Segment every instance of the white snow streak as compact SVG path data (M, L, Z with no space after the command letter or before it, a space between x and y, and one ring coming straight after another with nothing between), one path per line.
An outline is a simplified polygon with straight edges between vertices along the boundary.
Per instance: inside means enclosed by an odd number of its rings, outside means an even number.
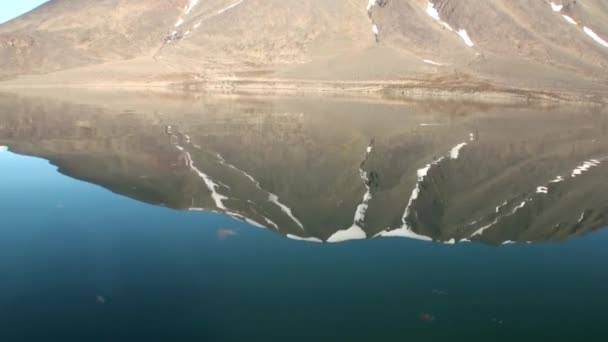
M575 178L580 175L594 167L598 166L603 161L608 158L602 158L600 159L590 159L574 169L571 174L571 178ZM472 237L483 234L483 232L497 223L501 217L510 216L514 215L518 210L526 206L527 203L532 201L532 199L527 199L522 202L516 207L512 211L512 212L504 216L499 216L491 223L485 226L480 228L470 236ZM536 188L536 194L549 194L549 186L540 186ZM565 180L563 176L558 176L548 183L551 184L562 182ZM504 202L504 203L496 207L495 213L498 215L502 208L507 205L508 202Z
M366 189L366 191L363 197L362 201L358 206L356 210L354 218L353 225L358 225L362 223L365 219L366 212L368 208L368 203L372 198L371 189L368 183L369 181L367 174L363 169L359 169L359 173L362 180ZM373 150L373 144L371 144L366 148L366 153L365 160L369 159L369 156Z
M510 215L507 216L511 216L513 215L520 209L524 207L527 203L527 201L523 201L521 204L514 208Z
M450 158L453 159L458 159L459 157L460 151L463 147L467 145L467 143L462 143L452 148L452 150L450 152Z
M471 235L470 237L474 237L478 235L482 235L487 229L498 223L498 219L497 217L494 221L487 225L480 228Z
M417 170L417 182L415 187L411 194L402 218L402 226L398 229L387 231L386 229L375 236L392 237L404 237L428 241L432 241L431 237L423 236L412 231L412 227L407 222L407 218L410 214L413 205L420 193L421 184L424 180L433 165L438 165L444 158L442 157L430 164L428 164L423 168Z
M554 12L559 12L563 9L563 5L559 4L560 5L553 3L555 2L550 2L551 7Z
M368 4L366 9L368 12L372 10L373 7L377 4L377 0L368 0Z
M313 237L302 237L291 234L286 234L287 238L295 240L309 242L322 243L323 241L317 238Z
M246 217L240 214L232 212L227 212L228 215L239 220L247 223L253 226L266 229L267 227L263 225L256 221Z
M369 201L372 199L371 189L368 183L369 181L367 174L363 169L359 169L359 173L366 189L361 202L357 207L355 212L352 226L350 228L336 232L328 240L328 242L340 242L355 239L363 239L368 237L361 227L365 219ZM370 154L373 150L373 144L370 144L366 150L365 160L368 160Z
M513 209L512 212L504 216L497 216L492 222L487 225L480 228L471 235L470 237L474 237L480 235L482 235L485 231L486 230L497 224L500 219L500 218L505 217L512 216L520 209L524 207L527 203L527 201L523 201L523 202ZM508 203L506 200L504 203L496 207L495 211L497 215L505 205L506 206Z
M185 15L189 14L194 7L198 4L199 0L190 0L190 1L186 9L185 14Z
M565 20L571 24L576 25L577 25L577 23L574 19L569 16L565 15L562 15L562 16Z
M371 29L376 38L378 41L379 29L372 16L372 11L373 7L377 5L377 0L369 0L366 8L368 16L372 23L372 25Z
M585 26L583 29L585 33L598 43L601 45L605 46L603 47L608 47L608 42L604 40L600 37L592 30L589 28Z
M202 24L204 22L208 20L224 13L236 7L245 1L241 0L239 1L219 10L216 12L201 19L193 25L192 29L198 29Z
M593 160L586 161L581 165L574 169L571 174L571 177L574 178L579 175L587 171L593 167L600 165L600 161L596 159L591 159Z
M8 147L6 146L0 146L0 153L2 152L6 152L8 151Z
M252 176L248 173L227 162L220 154L216 155L220 162L220 163L240 173L250 180L258 189L268 193L268 201L273 203L279 207L283 213L284 213L302 229L304 229L303 225L293 214L291 209L279 201L279 197L276 195L262 188L260 183Z
M439 15L439 12L434 8L434 4L430 2L428 2L426 10L426 13L431 17L437 21L441 21L441 19Z
M236 7L244 2L244 0L241 0L228 6L222 9L217 12L218 15L222 14Z
M291 209L279 201L279 197L273 193L269 193L269 195L268 200L276 205L293 221L303 230L304 229L303 225L293 214Z
M372 27L372 32L375 33L373 34L377 36L379 34L379 30L376 24L373 24Z
M434 4L429 1L426 8L426 13L432 18L440 23L444 27L450 31L457 33L465 43L469 47L473 47L474 44L467 32L466 29L460 29L456 32L446 21L442 21L438 11L434 6Z
M582 212L580 217L579 218L577 222L577 224L579 224L583 222L585 218L585 212Z
M410 216L413 204L417 200L421 190L421 185L431 168L441 163L446 157L441 157L417 171L417 183L410 196L409 200L402 217L402 227L392 230L383 230L374 237L382 236L383 237L403 237L428 241L433 241L430 237L418 234L412 231L412 228L406 220ZM450 150L449 157L452 159L457 159L461 148L467 144L462 142L461 144L457 145Z
M495 208L495 213L499 213L502 208L508 204L508 201L506 201L504 202L500 205Z
M444 64L440 63L427 59L423 59L422 61L427 64L429 64L437 66L444 66L442 65Z
M196 173L201 178L202 178L207 187L211 193L211 196L215 203L216 207L223 210L227 209L224 204L223 201L228 199L228 197L222 195L217 192L219 185L214 182L210 177L201 171L194 165L193 161L189 152L184 152L186 157L186 163L188 167ZM177 146L180 151L184 151L183 147Z
M474 45L474 44L465 29L460 29L458 32L458 34L463 40L468 47L473 47Z
M268 224L277 230L279 230L279 226L274 222L268 218L264 216L263 217L263 218L267 224Z
M180 19L179 17L175 25L174 26L174 27L178 27L180 26L184 23L184 19L180 17Z
M332 243L342 242L350 240L358 240L368 238L365 232L360 226L354 225L349 228L344 230L340 230L335 233L327 239L327 242Z

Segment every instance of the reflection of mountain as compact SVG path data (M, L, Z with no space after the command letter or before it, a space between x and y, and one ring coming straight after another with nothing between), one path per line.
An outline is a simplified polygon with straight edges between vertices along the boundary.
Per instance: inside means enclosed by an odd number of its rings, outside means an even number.
M166 103L152 109L139 98L124 100L121 106L138 110L120 110L107 106L87 106L52 100L29 100L14 96L0 97L0 145L7 145L14 152L48 158L66 175L99 184L115 192L150 203L181 209L219 211L295 238L332 242L378 236L400 236L449 242L472 240L490 243L554 241L576 236L605 226L608 201L604 158L608 156L607 115L589 108L540 110L428 104L399 105L313 99L208 99Z

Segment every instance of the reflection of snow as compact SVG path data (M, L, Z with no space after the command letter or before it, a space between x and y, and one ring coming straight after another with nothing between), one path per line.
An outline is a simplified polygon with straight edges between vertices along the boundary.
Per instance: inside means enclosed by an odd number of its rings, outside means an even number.
M351 240L365 239L367 236L363 229L356 225L354 225L347 229L338 231L328 238L327 242L333 243L338 242L342 242L346 241Z
M232 237L237 235L237 233L235 230L229 229L220 229L217 231L217 235L218 239L223 240L228 239L226 238Z
M585 218L585 212L582 212L580 217L579 218L577 222L577 224L579 224L583 222Z
M587 171L593 167L600 165L600 161L596 159L591 159L593 160L586 161L581 165L574 169L571 175L573 178Z
M402 227L392 230L383 230L375 236L390 237L403 237L422 240L431 241L430 237L418 234L413 231L407 220L409 218L414 202L417 200L421 190L421 186L432 167L440 164L444 160L447 158L441 157L417 171L417 183L410 196L409 200L402 217ZM449 159L458 159L460 151L467 143L461 143L451 148L449 154Z
M467 143L462 143L452 148L452 150L450 152L450 158L453 159L458 159L460 151L463 147L467 145Z
M278 206L281 210L284 213L294 222L303 230L303 225L293 214L291 208L280 202L279 197L276 195L262 188L260 183L251 175L245 171L244 171L229 163L219 154L216 155L220 162L220 163L240 173L250 180L257 188L263 191L268 193L268 201Z
M202 178L205 184L211 193L211 196L215 203L216 207L223 210L227 210L223 202L223 201L228 199L228 197L222 195L217 192L219 185L212 180L209 176L198 169L194 164L191 156L189 152L185 152L183 147L179 146L175 146L181 151L183 151L186 158L186 165L192 170L201 178Z
M341 230L333 234L327 241L330 242L339 242L356 239L365 239L367 236L361 227L365 219L369 201L372 199L371 188L369 184L369 180L367 174L363 169L359 169L359 173L366 189L361 202L357 207L355 212L352 226L347 229ZM373 142L366 148L366 152L364 162L368 159L373 149Z
M301 237L291 234L287 234L287 237L290 239L301 241L311 242L322 243L323 241L317 238L313 237Z

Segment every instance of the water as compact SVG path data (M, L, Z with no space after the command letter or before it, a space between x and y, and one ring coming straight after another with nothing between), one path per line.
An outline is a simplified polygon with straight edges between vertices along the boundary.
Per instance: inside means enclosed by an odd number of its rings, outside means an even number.
M187 98L150 95L131 96L109 93L32 96L0 95L0 144L9 148L0 152L0 341L74 340L193 340L200 341L321 340L384 341L421 340L605 340L603 329L608 300L605 288L608 233L606 221L607 187L604 157L608 155L606 112L588 107L487 106L457 103L404 103L340 99L243 96Z

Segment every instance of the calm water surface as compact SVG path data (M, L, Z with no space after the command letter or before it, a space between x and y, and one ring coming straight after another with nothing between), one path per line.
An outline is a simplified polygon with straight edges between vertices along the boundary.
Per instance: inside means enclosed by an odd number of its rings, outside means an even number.
M605 341L608 271L608 191L608 113L593 107L486 106L468 103L425 102L405 103L338 99L235 96L195 97L80 93L30 96L0 95L0 189L0 341L312 341L543 341Z

